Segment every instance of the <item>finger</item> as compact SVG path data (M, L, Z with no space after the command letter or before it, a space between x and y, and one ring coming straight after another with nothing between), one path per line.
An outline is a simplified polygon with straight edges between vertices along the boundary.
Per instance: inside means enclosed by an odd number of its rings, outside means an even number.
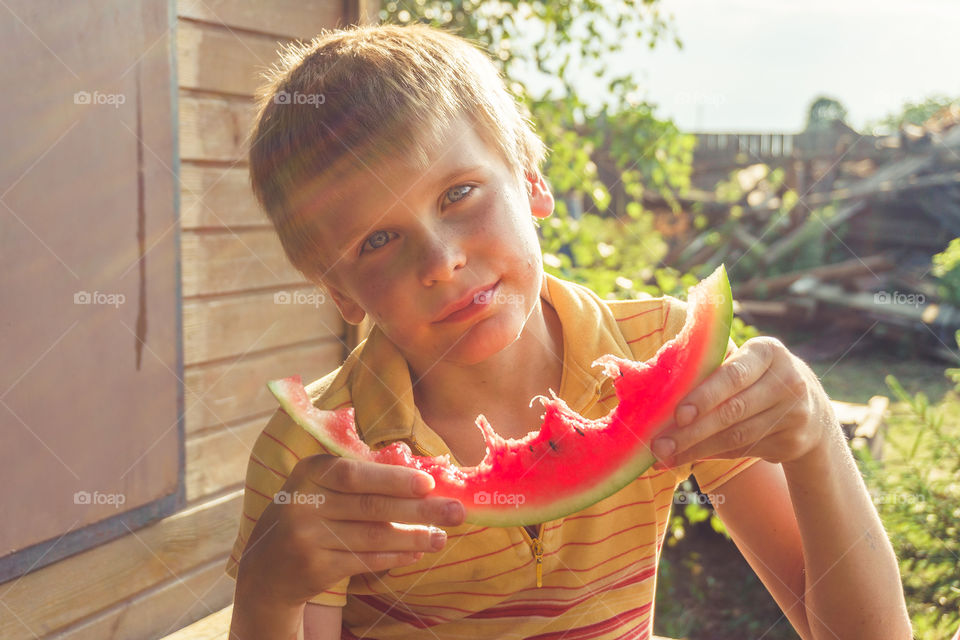
M386 550L399 552L404 551L412 551L435 552L440 550L446 545L447 535L442 528L430 526L418 526L384 522L328 521L323 523L325 532L319 536L324 548L356 552L368 552Z
M428 494L435 486L435 481L430 475L422 471L394 465L350 459L327 455L319 455L306 458L297 464L297 469L303 464L302 475L308 482L322 488L327 488L346 493L373 493L390 496L403 497L419 497Z
M685 427L681 428L673 428L661 434L652 444L652 450L659 460L674 458L691 447L715 435L731 426L741 422L774 406L778 400L770 383L760 380L741 393L737 393ZM730 448L741 446L748 443L734 443Z
M393 522L413 524L431 524L441 526L455 526L461 524L465 515L463 506L458 500L438 497L416 498L401 498L376 494L358 494L327 491L320 512L324 518L332 520Z
M725 429L677 454L669 462L669 466L679 466L687 463L710 458L742 457L752 455L761 457L776 448L772 442L765 442L774 434L782 430L784 426L784 412L777 407L773 407Z
M345 577L365 573L374 573L386 571L390 569L415 563L423 557L423 552L412 552L376 551L355 553L347 551L333 551L332 561Z
M734 353L680 402L674 416L677 426L684 427L693 422L697 416L705 415L725 400L746 389L759 380L772 363L775 349L767 340L754 339L745 343L743 347Z

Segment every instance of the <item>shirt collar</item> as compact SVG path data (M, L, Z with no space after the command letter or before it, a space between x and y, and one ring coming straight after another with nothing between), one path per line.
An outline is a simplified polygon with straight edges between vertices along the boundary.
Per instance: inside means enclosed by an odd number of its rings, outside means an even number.
M366 443L375 448L397 440L405 440L425 455L440 455L450 453L446 444L423 420L415 404L410 372L406 361L400 352L378 327L374 326L369 336L355 351L354 364L348 378L359 433ZM545 285L541 289L541 298L556 310L562 327L564 353L561 386L558 395L575 411L580 411L598 398L606 380L599 368L591 368L591 363L600 355L611 353L624 357L631 357L630 351L607 304L588 288L545 273Z

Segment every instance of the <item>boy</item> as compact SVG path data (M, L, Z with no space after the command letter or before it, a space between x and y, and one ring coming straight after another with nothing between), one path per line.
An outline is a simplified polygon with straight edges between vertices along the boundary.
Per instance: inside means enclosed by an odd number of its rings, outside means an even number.
M803 638L910 638L895 556L814 373L774 339L749 340L685 400L671 429L653 445L660 463L612 497L567 518L533 527L500 528L465 525L461 504L431 497L432 479L417 471L334 458L281 411L274 415L251 452L242 526L227 570L237 581L231 638L438 637L647 638L652 632L656 570L674 488L692 472L713 501L737 544ZM685 306L674 298L605 302L585 288L544 274L534 221L552 213L553 197L538 170L545 150L519 113L491 62L463 39L424 27L383 26L326 33L308 45L289 50L264 96L250 152L252 184L294 266L326 289L347 322L373 321L371 334L338 369L307 387L318 408L354 406L360 435L373 447L404 439L419 455L451 454L460 465L476 465L485 453L472 419L483 412L503 437L521 437L539 424L540 410L528 400L551 389L589 419L607 414L615 401L610 385L589 363L604 352L646 360L683 325ZM271 498L279 491L307 497L284 504Z

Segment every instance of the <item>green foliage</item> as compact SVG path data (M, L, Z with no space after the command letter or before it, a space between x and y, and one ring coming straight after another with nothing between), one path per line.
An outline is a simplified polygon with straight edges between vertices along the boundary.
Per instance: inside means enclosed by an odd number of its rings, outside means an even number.
M916 103L908 101L904 103L900 109L875 122L869 123L867 129L891 132L896 131L906 124L921 125L940 110L951 105L956 105L960 108L960 97L950 97L941 94L930 96Z
M557 196L586 197L589 201L588 211L607 212L615 195L621 196L609 214L624 218L627 207L640 202L644 187L658 190L670 203L675 201L673 193L688 188L694 141L693 136L682 135L670 121L655 118L653 105L637 100L638 88L633 67L616 76L620 66L608 64L610 56L629 42L646 42L650 48L671 34L671 25L660 13L658 0L539 2L516 0L486 2L463 0L388 0L383 6L380 18L393 23L423 22L451 31L483 46L495 59L514 94L523 102L537 131L551 152L542 171ZM595 69L607 86L603 101L589 109L574 90L574 83L584 68ZM544 95L534 97L522 79L540 76L549 86ZM597 166L604 167L603 181Z
M960 306L960 238L954 238L945 250L933 256L933 265L932 274L938 278L938 292L944 302Z
M956 571L960 556L960 426L956 421L960 407L960 369L950 369L945 373L955 384L954 394L933 406L922 391L911 396L894 376L887 376L887 385L896 397L907 408L908 414L891 423L889 446L891 453L883 463L873 460L866 449L856 451L860 465L900 562L906 598L916 638L948 638L960 624L960 577ZM960 330L955 337L960 345Z

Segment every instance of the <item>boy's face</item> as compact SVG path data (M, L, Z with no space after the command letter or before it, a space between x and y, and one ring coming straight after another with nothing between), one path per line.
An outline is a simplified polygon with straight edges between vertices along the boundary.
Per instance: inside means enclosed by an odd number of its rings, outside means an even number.
M528 184L519 184L505 161L486 145L473 126L464 118L447 128L429 154L429 167L425 172L413 168L398 158L386 159L366 172L357 172L343 191L348 194L343 203L320 214L325 254L335 260L323 280L346 321L358 324L366 312L411 362L424 364L444 360L468 365L482 361L517 340L538 302L543 277L541 251L531 215L544 218L553 211L553 198L540 174L526 176ZM451 311L467 301L467 308L451 315Z

